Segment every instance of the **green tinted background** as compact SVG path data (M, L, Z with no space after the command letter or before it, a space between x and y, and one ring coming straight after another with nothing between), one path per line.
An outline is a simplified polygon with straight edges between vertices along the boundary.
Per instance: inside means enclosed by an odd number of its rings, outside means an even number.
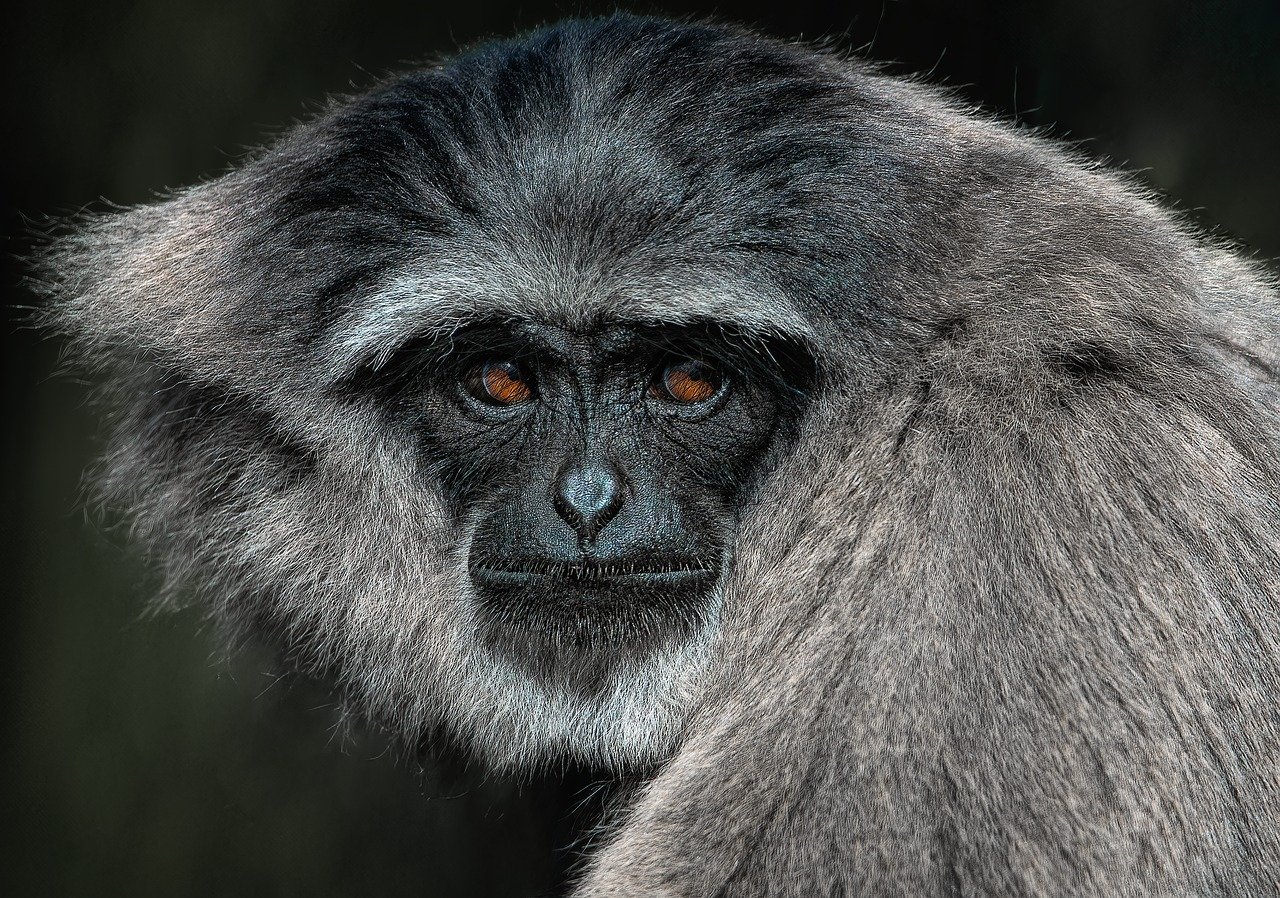
M0 863L0 893L7 895L519 895L552 893L569 859L562 821L575 794L542 781L521 786L392 759L378 735L337 736L334 710L322 687L275 678L265 653L227 659L196 616L149 618L142 613L152 582L120 533L85 514L79 499L79 475L94 450L96 427L81 382L55 373L58 348L20 327L21 263L29 217L66 214L102 198L127 205L216 173L322 100L406 62L593 7L568 4L476 2L454 6L363 0L92 3L53 0L7 13L3 47L7 89L5 279L13 309L4 333L2 526L4 785L7 826ZM795 1L768 6L632 7L740 18L782 35L827 39L951 84L987 108L1085 143L1087 152L1110 157L1173 198L1190 214L1268 257L1280 250L1280 3L1202 3L1149 0L1012 4L916 1L831 3Z

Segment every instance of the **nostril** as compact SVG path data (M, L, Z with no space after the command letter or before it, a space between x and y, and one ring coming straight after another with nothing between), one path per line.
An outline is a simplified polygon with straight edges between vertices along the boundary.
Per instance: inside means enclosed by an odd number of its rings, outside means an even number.
M606 463L572 465L562 473L556 485L554 504L558 513L583 539L591 539L617 512L623 501L623 483L615 469Z

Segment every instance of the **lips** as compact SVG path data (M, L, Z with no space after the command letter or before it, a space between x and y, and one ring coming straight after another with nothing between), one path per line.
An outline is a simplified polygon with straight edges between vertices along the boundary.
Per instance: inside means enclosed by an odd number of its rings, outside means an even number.
M514 559L482 558L470 564L472 575L491 581L513 583L532 580L557 581L569 584L594 585L615 582L638 581L666 581L671 582L708 578L714 576L713 567L698 559L670 559L562 560L538 558Z

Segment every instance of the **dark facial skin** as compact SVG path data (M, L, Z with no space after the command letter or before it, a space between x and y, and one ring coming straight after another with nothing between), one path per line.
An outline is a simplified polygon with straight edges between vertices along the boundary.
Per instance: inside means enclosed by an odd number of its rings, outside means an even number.
M534 677L580 691L599 689L618 664L695 636L715 613L715 598L742 509L779 446L786 443L802 403L804 373L791 351L734 339L718 329L609 326L577 333L546 324L506 322L472 328L455 337L426 390L424 454L450 495L460 519L474 524L467 565L479 604L484 643Z

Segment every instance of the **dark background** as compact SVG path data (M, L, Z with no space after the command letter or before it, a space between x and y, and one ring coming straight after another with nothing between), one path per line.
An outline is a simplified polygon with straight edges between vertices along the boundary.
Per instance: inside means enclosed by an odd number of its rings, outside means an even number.
M22 327L22 264L33 221L107 200L129 205L218 172L323 99L411 61L597 6L480 0L454 6L375 0L225 0L219 4L172 0L106 4L54 0L8 13L3 43L6 88L4 282L13 304L2 332L4 477L0 485L0 665L6 729L2 757L5 819L0 892L6 895L328 894L339 895L520 895L549 893L568 859L562 822L576 794L544 783L512 784L392 757L377 734L342 735L323 688L276 678L265 653L228 659L197 616L151 617L142 611L153 583L118 531L84 511L78 479L95 446L96 428L81 382L56 372L58 347ZM1011 3L910 0L836 3L790 0L769 7L664 5L631 8L738 18L780 35L825 39L954 86L989 109L1070 138L1136 172L1199 220L1270 259L1280 251L1280 1L1226 3L1129 0Z

